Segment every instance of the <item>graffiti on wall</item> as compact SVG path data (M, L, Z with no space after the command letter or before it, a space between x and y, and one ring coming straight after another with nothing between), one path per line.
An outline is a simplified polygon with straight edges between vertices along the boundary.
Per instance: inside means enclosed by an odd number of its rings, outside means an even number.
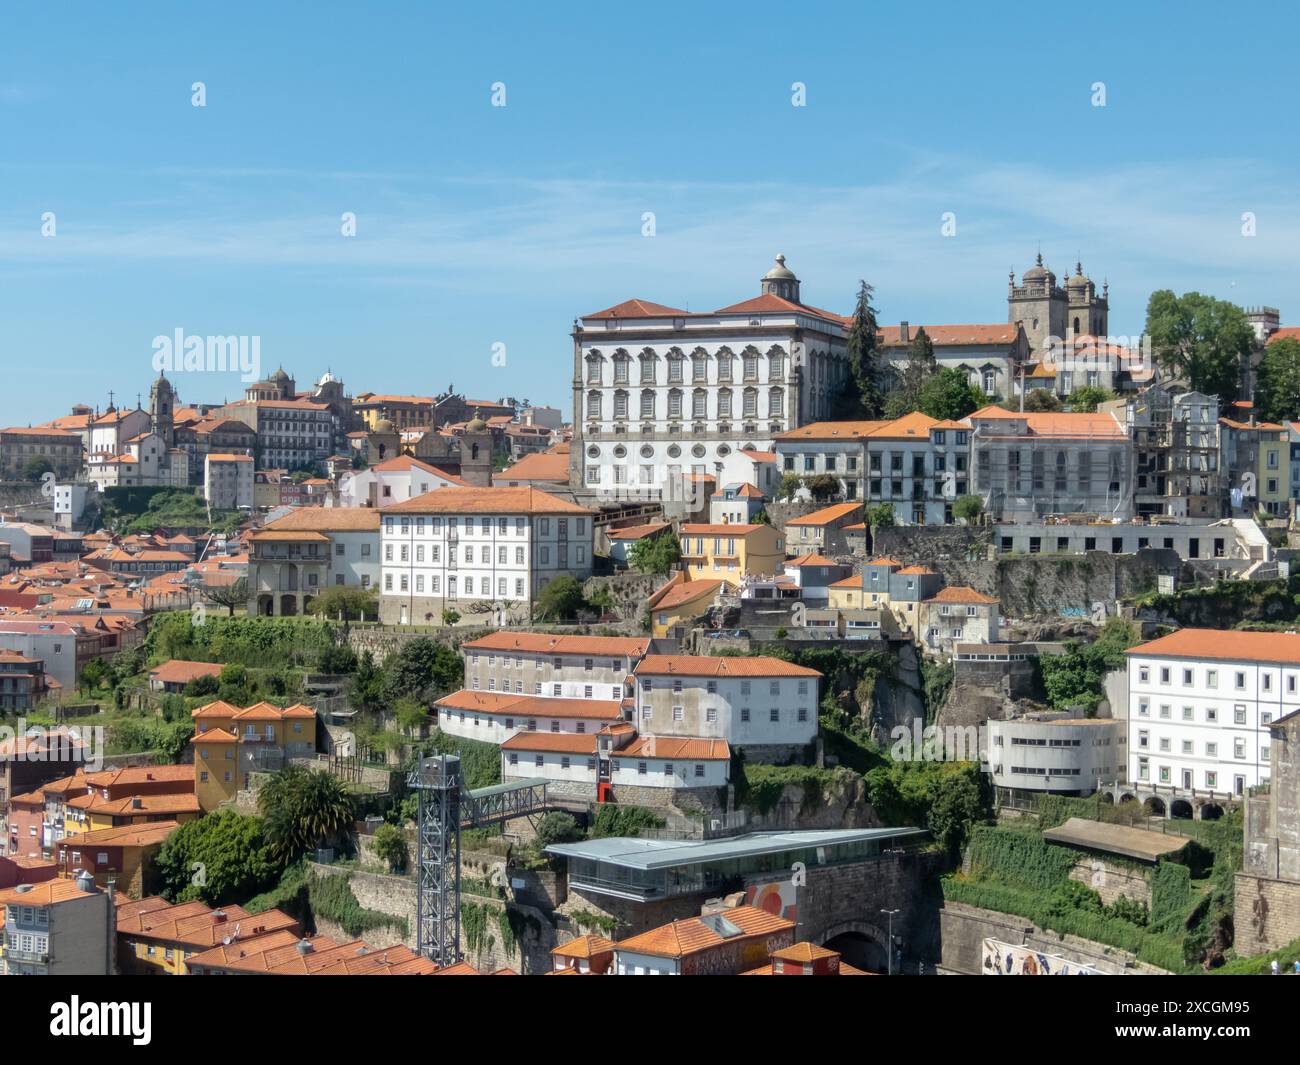
M1090 966L1069 960L1059 956L1046 954L1021 945L1008 944L991 938L984 938L983 946L982 974L987 975L1103 975L1100 971Z

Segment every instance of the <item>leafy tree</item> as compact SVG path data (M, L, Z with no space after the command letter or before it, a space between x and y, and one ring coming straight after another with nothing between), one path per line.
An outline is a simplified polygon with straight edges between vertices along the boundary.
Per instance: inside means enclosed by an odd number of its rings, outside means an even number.
M83 692L88 694L98 690L109 680L111 673L109 666L101 659L95 658L88 661L79 678L79 686Z
M313 598L308 608L309 612L318 617L339 618L346 620L365 620L367 617L373 619L378 617L378 599L374 590L346 586L330 586Z
M244 706L252 701L247 670L242 664L232 663L224 666L219 677L218 697L223 701L238 706Z
M776 491L776 498L780 501L792 500L802 484L802 479L797 473L788 472L783 474L780 482Z
M552 580L542 588L537 598L534 613L539 620L559 621L573 619L586 604L581 583L573 576L566 574Z
M34 483L40 482L46 473L54 472L54 467L46 457L37 455L30 458L22 465L21 476L23 480Z
M892 503L881 503L866 508L865 515L866 524L873 530L886 527L892 527L896 525L895 512Z
M1042 388L1036 388L1029 391L1024 400L1023 408L1025 412L1057 412L1062 410L1062 404L1059 397L1050 389Z
M241 577L228 584L202 584L197 591L202 600L227 608L228 616L233 616L237 607L243 608L247 606L248 596L248 583L246 578Z
M901 391L906 403L914 410L919 403L921 391L926 382L936 373L937 368L933 344L923 327L919 327L910 344L905 365L902 372Z
M264 820L265 836L269 852L274 859L284 864L290 863L318 845L341 835L354 820L353 802L342 781L331 774L315 771L298 764L291 764L272 776L258 793L258 806Z
M191 697L200 697L217 694L220 686L219 676L210 675L200 675L187 682L184 689L184 695Z
M1153 292L1148 302L1146 326L1156 361L1171 378L1183 380L1194 390L1218 396L1225 402L1235 399L1239 391L1243 362L1254 348L1255 335L1242 309L1234 304L1195 292L1178 297L1170 289Z
M1264 350L1258 369L1258 380L1254 398L1256 413L1262 421L1279 422L1296 419L1300 414L1300 342L1291 337L1269 343Z
M345 674L352 673L356 668L359 661L355 652L348 644L333 644L322 649L317 658L316 667L320 672L330 674Z
M1113 670L1125 668L1126 660L1124 652L1138 642L1132 624L1123 618L1113 617L1104 623L1096 640L1089 644L1069 646L1063 654L1040 657L1039 662L1044 687L1051 705L1057 709L1067 709L1073 706L1082 706L1091 715L1103 697L1103 682L1106 675Z
M953 856L959 854L968 836L972 825L989 821L991 808L987 777L973 763L964 763L965 770L954 774L933 795L927 817L927 824L934 839Z
M635 569L643 573L663 575L669 573L674 565L680 561L681 553L679 540L673 532L667 531L655 536L640 539L634 543L628 553L629 564Z
M461 614L453 608L445 608L442 612L441 617L443 625L449 627L454 627L461 619Z
M836 408L838 417L876 418L884 407L878 383L877 349L878 345L878 328L875 310L871 303L873 287L861 280L853 320L846 342L846 352L851 382L839 394Z
M232 809L220 809L200 819L183 824L166 838L157 855L156 864L164 896L173 902L202 901L210 905L241 901L265 888L283 869L271 857L267 848L262 818L238 813Z
M560 811L553 811L543 816L537 824L536 833L537 843L541 849L552 844L577 841L583 838L584 834L571 814Z
M1108 390L1097 386L1084 385L1074 390L1070 395L1068 401L1069 408L1072 412L1081 413L1088 413L1095 412L1101 403L1107 402L1114 398L1113 394Z
M772 522L771 518L766 509L762 509L755 514L752 520L754 524L759 524L771 526Z
M403 831L397 825L383 824L374 832L373 847L376 856L387 864L391 871L399 871L405 868L408 858L408 848Z
M376 665L372 653L368 650L361 653L351 685L351 697L353 702L363 709L372 710L378 708L382 701L383 696L382 691L384 676L382 668Z
M984 504L980 496L972 494L966 494L957 499L953 506L953 512L954 516L973 525L979 518L983 512Z
M984 405L984 394L970 384L964 373L952 368L943 368L929 376L919 389L917 397L917 409L929 416L941 420L955 420L964 418Z
M830 474L824 473L804 478L803 483L815 501L824 501L830 499L840 491L840 483L837 477Z
M408 642L385 662L382 692L384 699L391 703L403 697L418 697L428 693L440 695L459 686L464 674L460 656L448 646L428 638L419 638Z
M405 697L393 704L393 711L399 726L409 734L429 721L430 714L429 706L417 698Z

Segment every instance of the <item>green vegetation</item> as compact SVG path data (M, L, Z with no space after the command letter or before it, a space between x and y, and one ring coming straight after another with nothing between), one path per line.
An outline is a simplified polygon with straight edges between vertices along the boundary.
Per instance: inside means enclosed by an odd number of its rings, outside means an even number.
M880 528L892 527L896 525L896 517L892 503L880 503L866 508L864 520L873 532Z
M977 495L967 494L958 498L953 506L953 513L955 517L969 524L974 524L982 514L984 509L983 499Z
M333 629L327 621L303 618L233 617L206 617L201 624L193 624L190 612L170 612L154 616L143 646L149 661L160 662L175 658L223 663L282 670L289 666L313 667L324 649L334 646Z
M422 747L425 754L445 754L459 756L463 785L471 790L501 784L500 766L501 762L500 748L495 744L466 739L435 731L434 735Z
M363 908L358 902L350 886L351 874L318 876L304 861L288 866L278 883L269 890L243 904L250 913L260 913L272 909L278 909L297 918L308 928L314 928L316 918L330 921L340 926L348 936L360 937L375 929L386 928L396 930L404 939L409 933L408 922L403 918Z
M372 590L345 586L329 586L314 597L308 607L309 612L314 616L348 621L369 619L374 620L378 618L378 597L376 592Z
M784 473L775 494L777 501L788 501L794 499L795 495L802 485L802 478L794 473Z
M47 458L38 455L30 458L22 465L20 475L23 480L34 483L39 483L46 474L54 472L54 468Z
M258 807L264 819L265 837L270 854L281 863L289 864L324 841L337 841L351 825L354 818L353 802L343 782L337 777L291 763L273 775L258 792Z
M1109 390L1096 386L1086 385L1073 390L1068 399L1068 405L1071 412L1080 413L1088 413L1095 412L1100 404L1107 402L1115 398Z
M871 770L865 776L867 798L883 822L892 825L906 825L927 828L940 846L952 855L958 852L974 826L987 822L991 816L991 797L986 776L980 772L978 763L950 761L890 761Z
M1219 396L1224 404L1236 398L1240 387L1242 360L1249 356L1255 345L1254 332L1242 309L1234 304L1195 292L1178 297L1169 289L1153 292L1148 303L1145 331L1150 337L1156 361L1171 379L1185 379L1192 390Z
M1258 382L1254 397L1256 414L1262 421L1281 422L1296 419L1300 414L1300 341L1288 337L1270 343L1265 347L1258 369Z
M201 901L214 906L238 901L264 888L279 872L282 867L272 860L266 845L261 817L241 815L230 809L223 809L182 825L165 840L157 856L157 867L163 896L174 902Z
M824 473L803 477L802 484L816 502L826 502L836 495L840 489L840 483L838 478L831 474Z
M537 597L534 607L534 617L540 620L556 622L575 619L586 604L581 582L571 575L566 574L552 580L543 587Z
M210 519L206 504L193 489L160 486L107 488L103 494L103 515L106 526L116 535L150 534L161 529L205 531L209 529L228 534L233 533L246 516L237 511L213 511Z
M542 817L536 826L536 838L539 846L543 848L552 844L572 842L584 838L584 834L572 814L560 811L552 811Z
M464 674L464 664L459 654L447 645L425 637L420 637L404 643L399 651L385 659L381 689L384 701L392 703L405 698L431 700L459 688Z
M401 829L393 824L384 824L377 829L374 835L373 846L376 857L385 862L392 871L400 871L405 869L408 859L408 849L405 837Z
M631 567L643 573L661 575L667 574L681 558L680 542L674 533L668 531L655 536L643 538L634 543L628 553L628 561Z
M1104 697L1103 682L1107 672L1125 667L1124 651L1140 642L1133 625L1124 619L1116 617L1107 620L1096 640L1089 644L1070 643L1063 654L1039 657L1038 662L1049 703L1054 708L1061 710L1081 705L1089 717L1094 715L1098 705Z
M666 823L663 817L646 808L605 803L600 805L590 827L589 834L592 839L608 837L625 837L638 836L643 829L656 829L664 827Z
M871 419L879 417L884 407L879 385L879 357L877 353L879 335L875 309L872 304L873 287L861 280L856 301L854 316L846 341L846 350L850 379L836 395L835 419Z

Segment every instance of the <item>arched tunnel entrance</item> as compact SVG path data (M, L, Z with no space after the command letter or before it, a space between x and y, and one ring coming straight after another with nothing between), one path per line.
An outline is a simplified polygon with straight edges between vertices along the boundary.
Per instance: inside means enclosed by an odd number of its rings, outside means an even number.
M865 971L883 974L888 973L887 934L882 930L865 922L846 922L828 929L821 942L824 946L839 953L844 963Z

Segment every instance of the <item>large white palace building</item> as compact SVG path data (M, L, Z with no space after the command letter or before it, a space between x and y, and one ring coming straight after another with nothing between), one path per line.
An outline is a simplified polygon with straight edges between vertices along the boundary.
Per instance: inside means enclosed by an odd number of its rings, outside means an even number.
M571 482L595 493L627 498L659 498L692 476L715 476L718 486L752 477L752 467L739 452L771 452L774 437L790 429L831 416L835 395L848 383L845 318L801 303L799 280L778 255L776 265L762 278L759 296L710 312L691 312L635 299L581 318L574 329L574 438L571 450Z

